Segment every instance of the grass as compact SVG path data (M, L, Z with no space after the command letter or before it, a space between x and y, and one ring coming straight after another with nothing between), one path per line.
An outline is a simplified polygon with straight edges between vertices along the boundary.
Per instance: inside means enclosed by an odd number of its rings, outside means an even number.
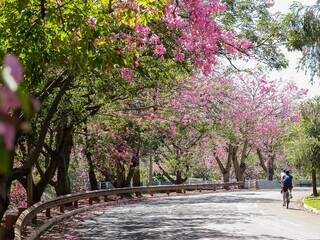
M304 203L310 207L320 210L320 197L315 197L309 196L311 197L307 197L304 199Z

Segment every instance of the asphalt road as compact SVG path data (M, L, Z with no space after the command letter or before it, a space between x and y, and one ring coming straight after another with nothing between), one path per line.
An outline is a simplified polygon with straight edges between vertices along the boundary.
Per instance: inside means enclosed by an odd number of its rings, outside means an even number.
M74 230L77 236L73 239L117 239L140 240L144 239L151 240L161 239L172 240L189 240L193 239L202 240L208 239L225 240L241 239L246 240L267 239L278 240L320 240L320 216L303 211L297 204L299 199L311 191L297 190L293 193L294 197L290 210L282 207L280 191L235 192L168 197L145 202L122 206L107 210L82 221Z

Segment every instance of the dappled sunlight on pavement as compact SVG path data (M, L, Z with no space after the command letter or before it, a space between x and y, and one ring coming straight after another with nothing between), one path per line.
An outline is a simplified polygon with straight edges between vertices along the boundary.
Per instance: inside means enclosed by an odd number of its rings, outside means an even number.
M259 191L255 192L244 192L209 194L191 195L148 199L138 203L131 203L115 207L107 207L85 215L75 217L55 227L41 239L61 239L61 234L66 239L126 239L131 240L148 239L179 239L183 240L200 239L236 239L253 240L257 239L284 240L320 240L320 216L304 212L297 203L293 202L289 211L281 206L281 196L279 191ZM299 199L308 192L298 191L295 194L295 199ZM61 232L60 236L55 232Z

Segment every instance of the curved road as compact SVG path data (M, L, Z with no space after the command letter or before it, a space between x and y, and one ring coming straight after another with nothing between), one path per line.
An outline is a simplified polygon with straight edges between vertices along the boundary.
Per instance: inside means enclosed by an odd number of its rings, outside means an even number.
M235 239L248 240L266 239L277 240L320 240L320 216L303 211L295 201L309 193L303 190L296 190L290 210L283 208L280 201L281 197L279 191L235 192L177 196L153 200L142 203L127 205L105 210L78 223L74 232L78 236L72 239L93 239L98 240L102 239L153 240L161 239L165 240L181 240L202 239L231 240Z

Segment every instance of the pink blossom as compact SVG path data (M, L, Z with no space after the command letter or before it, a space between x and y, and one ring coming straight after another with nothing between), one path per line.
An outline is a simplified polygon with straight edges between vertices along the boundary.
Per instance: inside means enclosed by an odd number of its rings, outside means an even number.
M241 49L241 50L245 50L246 51L252 46L252 42L248 40L244 39L240 40L239 40L237 44L237 47Z
M27 208L27 201L26 203L27 196L25 188L24 188L20 182L15 182L13 185L13 186L10 193L10 202L17 208Z
M184 26L186 23L181 17L179 14L180 12L180 8L174 4L168 4L166 8L166 18L167 24L170 29L176 28L180 28Z
M202 71L205 76L209 76L212 72L212 65L209 63L207 63L202 66Z
M212 71L215 64L217 64L218 44L224 48L225 52L232 54L238 53L237 47L237 41L232 33L223 31L216 20L214 16L225 11L227 6L219 1L184 0L179 1L179 3L172 1L166 8L165 18L169 29L178 29L181 33L180 35L176 40L177 45L180 46L180 52L185 52L190 59L192 64L199 69L206 75L209 75ZM182 60L182 55L178 54L176 59ZM247 42L241 43L242 47L247 47ZM183 14L184 18L181 17Z
M132 69L126 68L121 68L120 73L122 78L123 78L129 81L132 81L134 76L134 71Z
M22 67L18 60L16 56L9 54L4 59L4 65L2 74L7 87L4 86L0 87L0 111L4 114L9 116L9 112L13 109L20 108L20 103L18 97L15 92L18 88L18 84L23 80L23 72ZM7 149L9 150L13 150L14 146L16 131L14 124L10 122L6 122L0 121L0 135L3 139Z
M89 27L89 28L94 29L95 28L97 23L97 19L95 17L91 16L89 16L87 22L87 23Z
M5 56L3 64L3 72L2 74L5 82L8 88L12 91L16 91L18 87L18 85L23 79L23 71L22 66L19 61L17 57L11 54L9 54Z
M149 27L142 24L136 24L134 28L137 34L140 35L145 36L149 35L150 31L150 28Z
M7 149L9 150L13 150L15 138L16 132L15 126L9 123L0 122L0 134L3 138Z
M154 34L150 37L149 42L151 44L158 44L160 40L159 36L155 34Z
M154 54L157 56L162 57L166 52L166 48L161 44L157 45L156 45L154 50Z
M173 52L175 60L179 62L181 62L185 60L185 56L183 52L179 50L174 50Z
M7 112L13 109L20 107L21 104L20 103L18 97L15 92L13 92L7 88L5 87L0 87L0 101L1 105L0 106L0 110Z

